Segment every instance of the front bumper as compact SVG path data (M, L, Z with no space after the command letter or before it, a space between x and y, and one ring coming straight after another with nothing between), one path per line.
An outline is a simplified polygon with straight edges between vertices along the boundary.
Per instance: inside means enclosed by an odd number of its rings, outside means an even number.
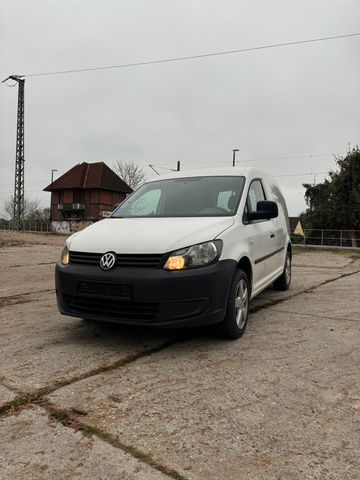
M58 306L61 313L82 318L138 325L154 325L168 327L197 326L216 323L223 320L226 310L228 293L236 262L232 260L223 260L209 266L189 270L169 272L160 268L116 268L106 273L97 265L64 265L59 262L56 267L55 279ZM104 294L95 290L84 294L79 286L84 282L102 284L111 284L113 289L118 285L125 285L132 294L127 298L117 298L113 291Z

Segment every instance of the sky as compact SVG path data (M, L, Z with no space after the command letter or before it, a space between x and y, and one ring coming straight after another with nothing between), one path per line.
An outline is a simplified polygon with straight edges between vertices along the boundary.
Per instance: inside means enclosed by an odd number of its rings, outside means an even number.
M147 165L156 165L161 174L181 163L181 169L218 167L232 165L232 150L238 147L237 166L254 166L276 176L287 201L290 215L294 216L305 210L303 182L321 182L335 165L334 155L343 154L352 146L360 144L360 36L169 63L60 75L27 77L25 84L25 197L40 200L44 208L50 201L50 194L41 190L50 183L52 168L55 179L77 163L103 161L111 167L121 158L143 167L148 178L156 175ZM121 64L194 55L360 32L360 4L358 0L151 0L61 0L0 0L0 81L12 74L29 74ZM0 214L4 203L13 192L15 163L17 87L11 88L0 83Z

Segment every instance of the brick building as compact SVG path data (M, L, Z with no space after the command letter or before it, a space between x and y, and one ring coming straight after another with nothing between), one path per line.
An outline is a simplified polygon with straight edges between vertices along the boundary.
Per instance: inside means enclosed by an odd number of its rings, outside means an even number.
M103 162L93 163L84 163L75 166L68 171L43 190L51 192L51 209L52 231L63 233L70 233L84 228L94 222L101 219L109 212L113 210L115 205L121 202L132 190L120 177Z

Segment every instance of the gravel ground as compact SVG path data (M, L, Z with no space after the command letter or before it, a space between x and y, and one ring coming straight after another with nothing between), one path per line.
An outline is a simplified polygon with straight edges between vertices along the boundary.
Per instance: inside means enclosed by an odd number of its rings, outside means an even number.
M303 251L294 254L293 285L288 292L265 291L252 302L252 312L246 334L239 341L231 342L218 339L205 330L170 331L101 324L63 316L58 313L55 301L53 274L65 237L0 232L0 444L0 479L130 479L245 480L250 479L360 479L359 449L360 445L359 325L360 321L360 257L354 253Z

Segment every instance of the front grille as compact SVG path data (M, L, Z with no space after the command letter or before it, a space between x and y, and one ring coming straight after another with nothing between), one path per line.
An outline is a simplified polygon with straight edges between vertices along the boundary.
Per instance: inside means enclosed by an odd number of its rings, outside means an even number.
M163 256L162 254L118 254L117 257L117 265L121 267L139 267L154 268L158 267Z
M141 321L142 322L151 323L156 316L157 315L160 303L158 302L140 302L116 300L108 298L97 298L77 296L63 294L63 298L68 309L77 314L82 316L93 315L121 320Z
M92 265L96 264L99 265L102 254L92 253L78 252L74 251L70 251L70 263L75 264L87 264Z
M135 267L140 268L156 268L160 266L160 262L163 257L163 254L117 254L117 266L122 267L131 268ZM103 254L82 252L70 251L70 264L93 265L99 265L101 258Z

